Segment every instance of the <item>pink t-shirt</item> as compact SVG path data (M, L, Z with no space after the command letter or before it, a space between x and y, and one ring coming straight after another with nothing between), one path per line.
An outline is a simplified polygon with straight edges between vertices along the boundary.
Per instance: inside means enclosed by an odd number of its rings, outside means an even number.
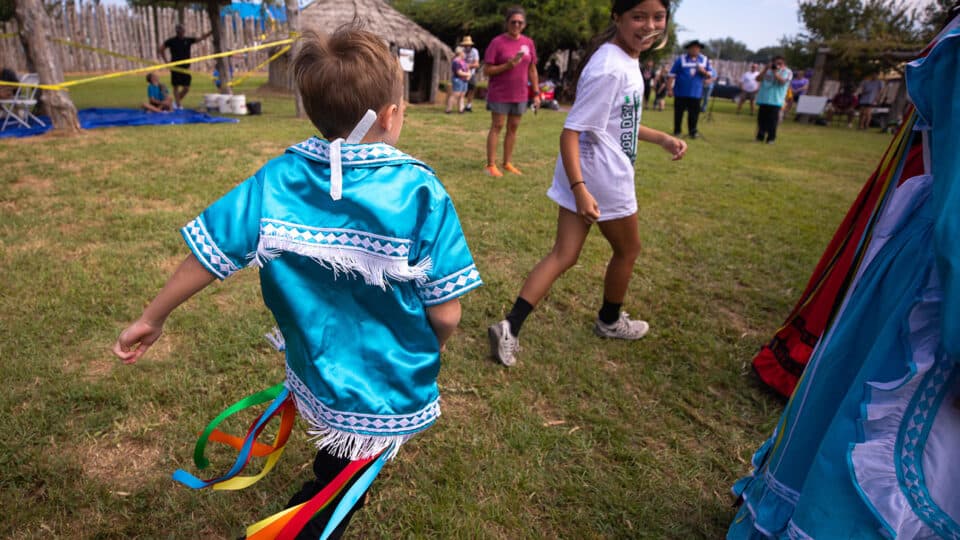
M488 86L487 101L509 103L528 102L528 74L531 63L535 64L537 60L534 41L525 35L520 35L518 39L513 39L507 34L501 34L492 40L485 52L484 63L491 65L505 64L520 51L524 52L523 59L513 68L503 73L490 77Z

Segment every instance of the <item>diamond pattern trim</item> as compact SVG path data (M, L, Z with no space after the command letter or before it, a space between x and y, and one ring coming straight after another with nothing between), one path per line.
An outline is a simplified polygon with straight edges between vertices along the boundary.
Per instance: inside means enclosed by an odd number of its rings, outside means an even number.
M262 238L274 238L307 245L361 250L374 255L405 259L409 253L412 242L406 239L383 236L351 229L323 228L312 227L268 219L261 219L260 232Z
M358 165L379 164L391 161L412 161L419 162L407 154L385 143L359 144L353 144L341 143L341 159L344 164ZM291 151L320 162L330 163L330 142L316 137L311 138L288 148Z
M402 435L419 432L430 426L440 415L439 397L418 412L402 415L382 415L355 413L339 411L326 406L312 394L300 378L287 366L286 373L287 377L286 386L295 393L299 404L308 408L311 415L333 429L353 433L382 436Z
M201 217L197 217L182 228L181 233L188 242L190 248L207 269L213 273L220 279L224 279L240 269L221 251L207 231Z
M900 474L903 480L903 487L913 509L940 537L952 540L960 540L960 526L932 500L926 488L922 463L923 450L929 433L928 428L935 416L942 399L942 393L947 390L952 371L951 361L937 361L929 373L925 376L911 409L904 416L910 418L902 428L899 448Z
M483 283L475 264L471 265L438 280L418 286L418 294L425 305L433 305L441 303L462 295L468 291L479 286Z

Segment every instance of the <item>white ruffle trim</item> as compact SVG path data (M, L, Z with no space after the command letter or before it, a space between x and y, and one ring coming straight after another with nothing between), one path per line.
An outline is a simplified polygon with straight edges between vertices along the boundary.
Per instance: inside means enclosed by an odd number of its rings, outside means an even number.
M298 413L309 425L307 432L315 446L320 450L325 450L339 458L348 459L352 461L375 457L385 450L391 450L386 459L393 459L398 452L400 446L415 436L419 432L396 435L371 435L342 431L331 427L314 414L312 410L304 404L297 394L293 392L297 406Z
M921 297L909 314L907 339L910 349L909 374L899 380L884 382L869 382L863 409L865 416L861 421L864 442L850 446L849 463L860 494L884 524L887 533L896 538L947 538L960 539L960 531L943 514L932 509L931 500L909 495L926 493L926 486L921 484L923 477L924 448L918 437L936 416L936 411L925 408L922 402L938 394L937 381L946 379L940 372L949 368L951 361L937 356L940 339L941 288L935 267L930 273ZM928 525L927 519L941 522L937 532ZM928 514L926 519L918 514L917 505Z
M329 408L314 397L296 374L287 367L286 386L295 400L298 413L308 424L308 432L317 448L325 450L338 457L353 460L375 457L384 451L390 449L389 460L395 456L400 446L417 434L432 425L441 414L438 397L420 410L407 414L368 414L340 411Z
M261 267L284 252L290 252L310 258L322 266L333 270L335 277L342 273L352 277L357 274L363 277L365 283L386 289L390 280L398 282L414 281L420 283L425 282L432 267L432 260L428 257L415 265L410 265L406 258L386 257L359 250L337 247L309 245L289 240L265 237L261 239L255 255L255 264Z

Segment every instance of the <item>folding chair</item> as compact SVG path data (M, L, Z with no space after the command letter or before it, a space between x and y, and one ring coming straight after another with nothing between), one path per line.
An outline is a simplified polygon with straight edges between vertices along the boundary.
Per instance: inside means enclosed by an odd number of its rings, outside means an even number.
M36 95L38 88L34 86L18 86L12 99L0 100L0 107L4 115L3 123L0 127L0 131L5 130L11 121L15 121L26 128L30 128L31 119L41 126L45 126L44 122L31 112L37 103ZM34 73L30 74L26 74L21 77L20 82L26 84L39 84L39 76Z

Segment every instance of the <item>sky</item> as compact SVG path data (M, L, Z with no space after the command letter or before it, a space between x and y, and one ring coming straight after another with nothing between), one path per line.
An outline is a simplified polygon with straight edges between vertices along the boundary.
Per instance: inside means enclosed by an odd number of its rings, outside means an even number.
M748 48L754 51L764 47L777 45L782 36L799 34L802 30L802 25L798 19L798 0L682 0L674 16L678 26L678 40L681 44L692 39L707 40L729 37L746 44Z

